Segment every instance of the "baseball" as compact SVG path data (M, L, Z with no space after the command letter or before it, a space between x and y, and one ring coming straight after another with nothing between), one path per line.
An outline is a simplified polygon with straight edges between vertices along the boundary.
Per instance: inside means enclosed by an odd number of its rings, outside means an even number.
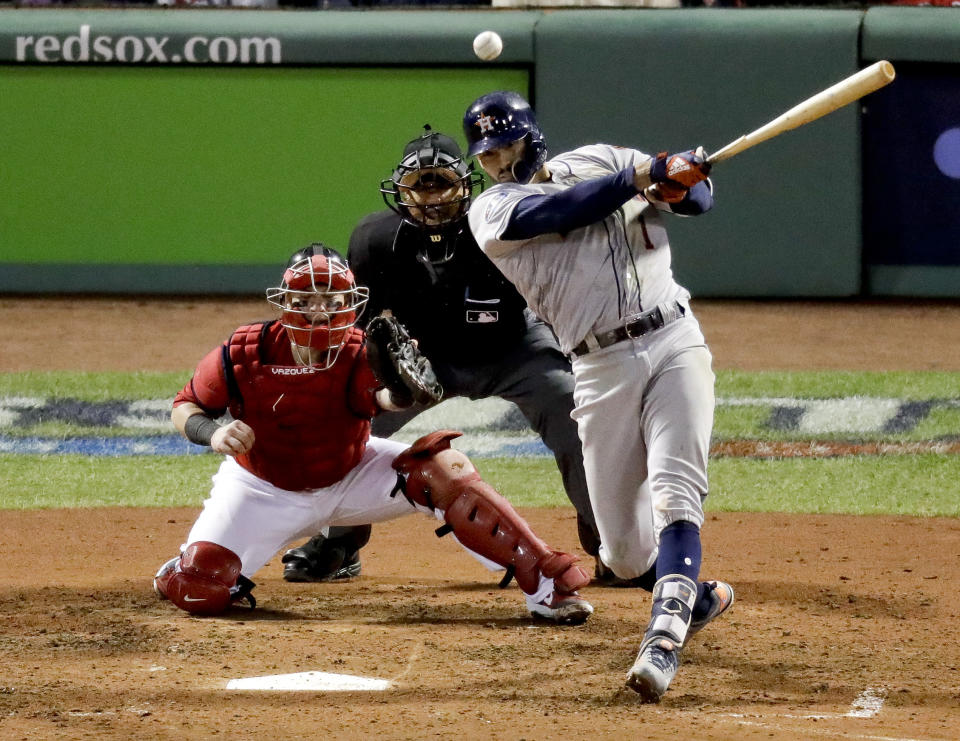
M474 38L473 45L473 49L477 57L485 61L490 61L497 58L503 50L503 42L499 34L493 31L483 31Z

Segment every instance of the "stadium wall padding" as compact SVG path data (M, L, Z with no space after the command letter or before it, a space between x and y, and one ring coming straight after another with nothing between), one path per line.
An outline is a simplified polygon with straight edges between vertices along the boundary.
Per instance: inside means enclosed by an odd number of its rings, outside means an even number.
M877 58L900 59L919 52L935 63L960 63L960 34L953 9L881 8L864 10L740 9L495 11L305 11L0 9L0 133L6 146L0 169L0 292L251 293L272 282L289 252L320 239L343 251L352 227L362 215L383 206L376 186L392 172L404 143L428 123L461 139L460 116L471 99L494 88L514 89L532 95L553 152L600 140L653 152L701 144L712 151ZM862 262L862 162L860 106L853 105L726 161L715 170L717 208L702 219L676 219L671 229L676 277L698 296L838 297L885 291ZM481 63L471 52L472 37L488 28L504 37L504 53L495 63ZM923 295L927 279L921 278L889 292Z
M960 297L960 94L960 15L957 8L871 8L864 16L861 54L865 63L888 58L898 67L898 81L864 102L863 113L865 203L863 212L864 270L864 291L873 295L914 296L948 298Z

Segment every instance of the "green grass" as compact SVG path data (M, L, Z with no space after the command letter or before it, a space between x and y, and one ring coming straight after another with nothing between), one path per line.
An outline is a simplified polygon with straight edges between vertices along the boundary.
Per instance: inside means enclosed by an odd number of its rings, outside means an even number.
M172 398L189 379L192 371L188 370L181 372L72 372L58 371L46 372L0 373L0 396L20 396L72 398L87 401L129 400Z
M77 455L21 455L1 454L0 468L3 472L2 495L2 509L35 509L120 506L153 507L199 506L209 491L211 477L222 459L215 454L203 455L124 457L92 457Z
M960 396L960 372L855 372L851 371L749 372L725 370L717 372L716 392L718 396L735 397L757 397L836 398L856 396L899 398L910 400L953 398Z
M717 373L717 396L735 397L758 396L810 398L835 398L855 395L915 399L957 398L960 394L960 373L942 372L857 372L831 371L789 372L749 372L722 370ZM46 372L0 373L0 396L44 396L67 397L91 401L144 399L172 397L189 378L191 369L180 372L101 373L56 371Z
M177 434L171 422L163 428L139 428L135 429L122 427L90 426L80 426L71 423L55 421L20 427L5 428L1 434L11 438L24 437L40 437L54 439L65 439L73 437L95 437L99 438L122 437L134 435L138 437L146 437Z
M858 432L854 435L825 432L800 432L796 430L780 430L769 427L767 423L770 417L770 408L762 406L717 407L712 437L715 442L731 440L796 441L825 440L841 440L849 442L916 442L960 438L960 408L934 408L915 428L899 432Z
M707 501L707 511L759 511L960 516L960 497L955 496L960 475L960 456L926 454L810 459L764 460L721 458L710 460L711 494ZM201 506L220 458L214 455L115 458L76 456L0 454L0 509L124 506L154 507ZM762 372L720 371L716 388L719 397L768 397L831 398L861 396L923 400L960 398L960 373ZM56 397L96 401L172 398L189 377L190 371L171 373L109 373L41 372L0 374L0 396ZM485 478L518 506L568 506L554 462L547 458L479 459L475 462ZM767 428L768 407L725 406L718 409L714 439L803 440L812 437ZM859 440L880 439L898 441L960 438L960 408L936 408L912 432L890 435L862 435ZM6 429L5 435L36 434L58 437L80 434L116 434L129 431L82 428L46 420L30 428Z
M898 514L922 516L960 516L960 498L956 497L956 483L960 478L960 456L926 454L913 456L848 457L829 459L794 459L775 461L726 458L710 461L711 493L706 502L706 511L773 511L797 513ZM38 456L0 455L0 467L4 472L3 509L125 506L150 507L200 506L210 487L210 478L219 466L220 456L210 455L125 458L93 458L82 456ZM543 458L481 459L476 462L483 477L518 507L547 507L568 506L554 461Z
M802 513L894 514L921 516L960 516L960 500L957 496L957 483L960 479L960 455L921 454L890 456L852 456L823 459L766 460L727 458L710 461L711 492L706 502L706 509L716 511L760 511Z

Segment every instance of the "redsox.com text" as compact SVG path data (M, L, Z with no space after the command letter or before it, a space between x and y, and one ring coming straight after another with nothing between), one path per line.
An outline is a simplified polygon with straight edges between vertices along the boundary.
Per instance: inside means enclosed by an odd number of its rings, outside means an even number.
M89 25L81 25L78 34L63 36L53 35L21 35L16 37L16 62L66 63L137 63L170 64L186 63L195 64L280 64L282 57L281 40L275 37L245 37L192 35L181 42L171 43L170 36L118 35L93 35Z

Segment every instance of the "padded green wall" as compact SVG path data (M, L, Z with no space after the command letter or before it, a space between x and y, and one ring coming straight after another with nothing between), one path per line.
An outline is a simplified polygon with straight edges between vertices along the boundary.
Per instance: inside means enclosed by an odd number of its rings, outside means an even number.
M536 13L355 12L171 10L6 10L0 10L0 138L4 148L0 171L0 292L76 291L85 292L155 291L168 293L259 292L293 250L318 238L344 250L352 227L363 214L384 207L377 187L398 162L403 145L428 123L462 141L461 116L470 100L494 88L528 90ZM17 63L17 48L35 51L43 38L76 45L85 32L91 51L98 36L129 50L161 44L169 64L44 64L33 56ZM283 52L279 65L187 65L180 56L190 37L235 39L253 36L272 39ZM496 65L480 63L470 46L478 28L493 28L503 35L507 47ZM45 59L61 59L67 55L53 51Z
M88 265L275 264L300 245L318 238L345 249L351 227L363 215L382 206L377 184L391 173L406 141L418 135L424 122L460 137L460 118L465 102L495 86L526 87L527 72L502 67L470 70L445 69L134 67L0 67L0 138L4 143L4 160L0 175L0 253L5 263L82 263ZM111 274L107 268L76 271L78 291ZM151 289L127 269L116 277L127 284L103 286L105 290ZM0 286L11 291L16 271L10 267Z

